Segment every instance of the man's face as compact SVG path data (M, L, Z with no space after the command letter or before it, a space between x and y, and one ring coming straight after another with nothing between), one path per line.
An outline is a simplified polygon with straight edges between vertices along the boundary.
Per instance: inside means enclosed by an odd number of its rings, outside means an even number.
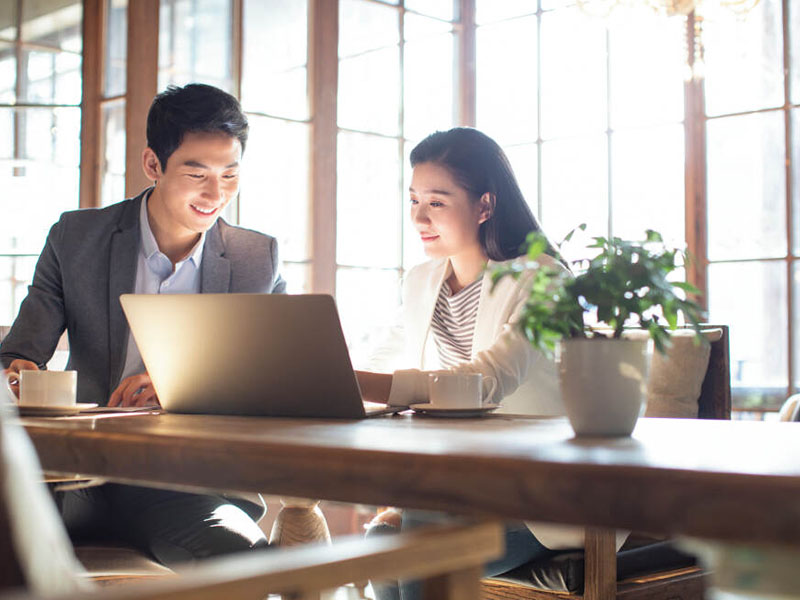
M155 154L149 149L144 152L145 170L149 177L157 183L148 206L159 227L173 235L180 236L203 233L211 227L227 204L238 194L240 161L242 152L241 144L237 138L220 133L186 133L181 144L168 159L165 171L157 162L151 164Z

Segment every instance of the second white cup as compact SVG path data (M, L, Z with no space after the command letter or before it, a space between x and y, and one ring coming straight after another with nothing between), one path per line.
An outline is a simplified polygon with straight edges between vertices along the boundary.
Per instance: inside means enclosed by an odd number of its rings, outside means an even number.
M433 406L439 408L462 409L476 409L482 407L485 402L492 397L496 388L496 381L494 377L484 376L479 373L455 373L449 372L433 372L428 374L428 383L429 403Z

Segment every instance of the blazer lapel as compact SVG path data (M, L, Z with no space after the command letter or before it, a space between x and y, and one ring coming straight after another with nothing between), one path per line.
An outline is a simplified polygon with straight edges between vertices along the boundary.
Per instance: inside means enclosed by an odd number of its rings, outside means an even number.
M118 298L122 293L134 293L140 240L139 219L142 199L147 190L133 200L118 222L116 231L111 234L109 257L109 371L109 379L112 389L116 386L122 373L127 348L128 326Z
M201 293L228 293L230 289L230 261L223 256L225 250L218 220L211 229L207 232L203 252L201 271Z

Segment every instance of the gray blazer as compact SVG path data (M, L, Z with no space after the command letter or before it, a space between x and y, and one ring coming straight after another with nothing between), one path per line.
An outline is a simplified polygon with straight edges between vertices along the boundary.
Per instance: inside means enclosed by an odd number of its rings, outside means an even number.
M51 229L36 267L32 284L12 328L0 346L0 360L6 366L16 358L31 360L43 368L54 352L61 334L67 329L71 355L66 368L78 370L78 401L106 404L111 393L119 383L126 357L128 326L119 301L120 294L134 292L140 237L139 214L144 191L138 197L101 209L79 210L65 213ZM229 225L220 218L206 235L201 268L201 293L285 293L285 283L278 273L277 241L271 236Z

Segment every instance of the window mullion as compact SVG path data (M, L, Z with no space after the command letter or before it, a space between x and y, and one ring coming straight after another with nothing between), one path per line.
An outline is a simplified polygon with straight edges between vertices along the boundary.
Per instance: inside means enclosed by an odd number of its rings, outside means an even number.
M336 282L336 237L337 145L338 48L339 18L338 1L324 0L309 0L309 92L311 108L311 155L310 170L312 267L311 272L311 292L335 294Z
M704 87L702 78L690 76L685 83L685 216L685 237L688 249L693 259L687 267L687 281L700 290L699 304L708 309L708 290L707 277L708 263L707 236L706 135L704 101ZM696 55L695 48L701 43L696 25L695 16L692 12L686 19L687 61L690 73L694 73Z
M125 109L126 129L126 160L125 193L128 198L137 194L151 183L145 176L141 167L141 154L146 145L146 117L153 99L157 92L158 80L159 18L159 0L135 0L128 3L128 26L126 87L127 93Z
M83 46L82 69L81 136L80 163L80 208L101 207L101 150L103 146L102 139L102 110L101 103L104 86L107 13L107 4L105 0L83 0Z

